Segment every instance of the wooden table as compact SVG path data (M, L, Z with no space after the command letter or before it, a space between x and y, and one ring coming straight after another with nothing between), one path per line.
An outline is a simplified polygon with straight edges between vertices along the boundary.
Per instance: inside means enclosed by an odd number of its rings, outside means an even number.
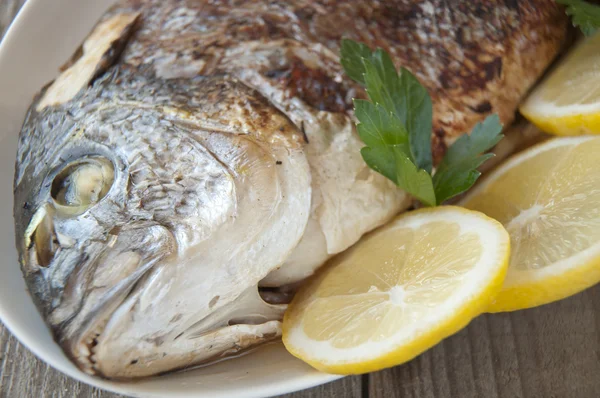
M295 398L324 397L390 398L461 397L510 398L517 397L600 398L600 285L569 299L539 308L507 314L484 315L476 319L464 330L407 364L368 375L349 377L329 384L286 396ZM120 396L90 387L61 374L39 360L24 347L0 324L0 398L40 397L115 398ZM25 0L0 0L0 38L20 6Z

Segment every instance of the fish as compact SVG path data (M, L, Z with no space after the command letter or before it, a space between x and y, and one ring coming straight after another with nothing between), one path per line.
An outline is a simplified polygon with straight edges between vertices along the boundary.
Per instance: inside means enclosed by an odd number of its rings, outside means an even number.
M241 1L237 0L120 0L104 14L55 79L34 98L19 135L14 183L15 240L22 272L30 293L55 340L71 360L86 373L108 379L135 379L185 369L235 355L281 336L281 319L295 288L332 257L412 205L413 199L363 163L351 99L365 97L364 89L345 76L339 61L340 40L345 37L388 51L395 63L411 70L432 95L434 114L431 146L438 162L449 144L487 116L496 112L506 126L514 119L518 103L563 48L569 37L568 21L562 9L550 0L511 1L401 0L352 3L338 0Z

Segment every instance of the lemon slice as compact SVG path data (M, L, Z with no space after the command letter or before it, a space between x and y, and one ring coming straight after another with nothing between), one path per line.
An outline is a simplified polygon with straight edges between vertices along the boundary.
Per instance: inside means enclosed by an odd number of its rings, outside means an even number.
M509 237L502 225L480 213L449 206L406 213L385 227L370 234L352 248L335 258L313 279L303 286L290 305L283 321L283 341L289 352L318 369L329 373L352 374L368 372L399 364L411 359L460 329L487 307L492 297L500 288L506 272L509 253Z
M600 33L595 35L580 42L532 92L520 108L522 114L541 129L546 132L558 135L569 135L600 134Z
M477 188L465 198L462 204L468 208L481 211L503 223L510 235L512 251L509 269L503 289L492 303L489 311L494 312L515 310L537 306L570 296L600 281L600 138L584 137L557 138L529 149L511 159L494 172Z

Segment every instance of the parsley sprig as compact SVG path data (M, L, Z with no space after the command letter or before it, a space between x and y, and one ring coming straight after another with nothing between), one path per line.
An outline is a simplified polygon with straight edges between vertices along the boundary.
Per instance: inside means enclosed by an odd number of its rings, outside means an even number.
M567 14L571 17L572 22L574 26L579 27L585 36L591 36L600 26L600 6L594 5L582 0L556 0L557 3L565 5Z
M501 138L502 126L497 115L490 116L483 122L476 125L471 134L462 136L450 147L434 174L431 147L432 117L432 103L428 92L411 72L404 68L398 73L389 55L381 49L373 51L364 44L346 39L341 42L341 62L347 75L365 87L370 101L355 99L354 103L358 134L366 146L361 151L362 156L369 167L385 176L427 206L435 206L469 189L480 176L479 166L494 155L484 153L495 145Z

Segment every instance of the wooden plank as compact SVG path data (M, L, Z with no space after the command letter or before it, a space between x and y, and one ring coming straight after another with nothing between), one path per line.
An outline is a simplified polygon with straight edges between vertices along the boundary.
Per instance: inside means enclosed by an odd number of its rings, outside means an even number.
M568 299L538 308L510 313L484 315L473 321L467 328L405 365L372 374L370 378L370 397L377 398L485 397L490 398L541 397L600 397L600 285Z
M362 391L361 390L361 376L352 376L310 389L290 394L280 396L280 398L325 398L323 397L332 398L361 398Z

